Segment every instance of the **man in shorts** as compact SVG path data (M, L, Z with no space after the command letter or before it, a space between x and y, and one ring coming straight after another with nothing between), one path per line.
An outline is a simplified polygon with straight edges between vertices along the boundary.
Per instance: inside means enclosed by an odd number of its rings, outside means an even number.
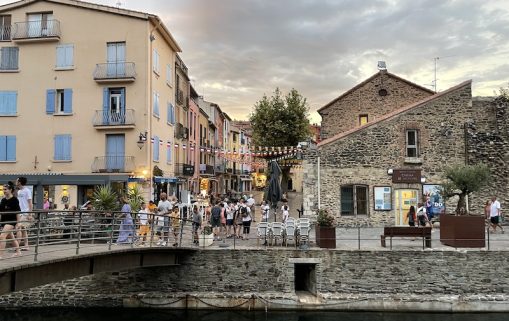
M156 245L166 246L169 241L170 225L170 219L169 215L171 210L172 210L172 206L170 202L167 198L167 194L163 192L160 195L160 200L157 207L158 214L159 220L163 219L163 227L161 233L161 238ZM158 224L160 227L160 220Z
M219 233L220 233L221 221L221 216L222 208L218 205L220 205L220 201L217 201L215 205L212 207L211 212L211 217L210 219L211 225L213 229L214 239L216 240L220 240Z
M32 215L33 208L32 199L32 195L30 191L26 186L27 181L26 177L18 177L16 182L16 186L18 190L17 195L19 202L21 212L19 216L19 222L15 228L18 230L16 234L16 238L20 241L20 247L22 251L29 251L28 234L27 230L31 226L33 218ZM21 241L23 241L23 246L21 246Z
M149 212L146 206L145 202L142 202L140 207L140 211L138 213L139 228L138 235L140 237L141 245L144 245L146 240L147 236L150 232L150 223Z
M490 221L493 231L493 233L496 233L496 228L499 227L503 235L504 231L504 230L500 224L501 206L499 201L498 201L496 196L493 196L491 200L492 201L490 207Z

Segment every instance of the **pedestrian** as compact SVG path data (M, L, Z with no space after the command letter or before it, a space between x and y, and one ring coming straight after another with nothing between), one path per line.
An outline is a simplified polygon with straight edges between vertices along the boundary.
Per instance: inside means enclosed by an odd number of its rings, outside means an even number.
M131 214L131 208L128 201L127 197L122 197L121 201L123 204L121 211L122 219L119 230L119 235L117 239L116 244L121 244L132 243L134 235L135 228Z
M416 215L415 207L412 205L409 210L407 214L408 222L409 226L414 227L415 227Z
M27 179L26 177L19 177L16 181L16 186L18 190L17 195L19 202L21 213L18 215L19 219L17 226L16 224L17 234L17 239L20 240L19 242L23 241L23 246L20 245L22 251L29 251L28 233L27 231L33 222L33 218L32 211L33 213L32 195L31 191L26 187Z
M496 233L496 227L500 228L502 234L504 234L504 230L500 224L501 210L501 206L499 201L498 201L496 196L491 197L490 214L490 220L493 231L493 233Z
M192 224L193 240L193 244L199 244L198 237L198 232L201 227L202 223L202 215L199 211L198 207L196 205L193 207L192 220Z
M173 246L178 246L178 238L180 231L180 223L181 225L180 218L180 212L178 206L174 206L173 209L170 214L170 218L171 226L174 238L174 241Z
M242 217L243 234L242 237L243 240L247 240L249 239L250 227L252 219L249 208L245 202L244 199L241 199L240 208L239 206L239 211Z
M286 223L287 220L289 216L289 209L287 205L283 205L282 218L282 223Z
M432 210L432 204L429 194L427 197L426 195L426 200L425 204L426 212L428 219L431 226L431 224L434 214Z
M234 224L235 224L234 228L235 232L235 236L240 239L241 237L241 232L243 228L243 218L240 212L240 202L236 202L238 203L234 206Z
M234 235L234 215L235 211L234 204L231 202L229 200L225 209L226 211L226 237L231 239Z
M50 203L48 197L44 197L43 206L43 210L49 210L50 208Z
M491 199L488 199L485 204L484 208L484 212L486 223L489 226L491 226L490 218L491 206Z
M147 207L145 202L140 203L140 210L138 213L139 228L138 235L140 238L141 245L145 245L145 242L147 237L150 233L150 223L151 221L149 215L149 211Z
M227 222L226 211L226 207L224 202L220 202L219 207L220 205L221 211L221 220L220 235L226 235L226 226Z
M6 245L6 239L10 239L15 250L15 253L11 257L21 256L21 252L19 247L19 243L14 234L13 231L17 223L19 214L14 212L20 212L19 200L14 196L15 187L13 182L9 182L3 186L4 197L0 202L0 212L2 212L0 220L0 259L4 258L3 257L3 253Z
M158 217L162 218L163 226L161 230L161 237L157 244L157 245L162 246L166 246L169 242L170 219L169 215L172 208L172 206L168 198L166 193L162 192L160 195L160 200L157 207Z
M220 206L220 201L217 201L215 205L212 207L211 212L210 219L210 223L212 227L214 236L214 240L216 240L220 241L220 235L221 219L222 209Z
M418 203L417 216L419 224L419 226L425 227L427 224L428 220L426 212L426 208L424 207L422 203Z
M270 211L270 207L267 203L266 201L262 201L261 209L262 217L262 222L268 222L269 218Z
M253 219L253 222L256 222L255 204L256 202L253 196L253 194L250 194L249 197L246 202L247 205L250 209L251 215Z

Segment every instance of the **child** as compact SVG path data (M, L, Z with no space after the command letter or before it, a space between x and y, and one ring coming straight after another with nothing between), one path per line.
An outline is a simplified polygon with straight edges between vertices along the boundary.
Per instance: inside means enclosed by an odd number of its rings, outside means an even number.
M281 208L283 209L282 216L282 222L285 223L286 223L287 220L289 216L289 207L286 205L285 205Z
M149 211L146 207L146 206L145 202L142 202L140 207L140 211L138 213L139 228L138 235L139 236L141 241L141 245L145 245L146 238L147 236L150 232L150 226Z
M170 214L170 219L173 232L174 236L174 241L176 242L172 245L174 246L178 246L178 238L180 227L180 217L179 208L176 206L175 206Z

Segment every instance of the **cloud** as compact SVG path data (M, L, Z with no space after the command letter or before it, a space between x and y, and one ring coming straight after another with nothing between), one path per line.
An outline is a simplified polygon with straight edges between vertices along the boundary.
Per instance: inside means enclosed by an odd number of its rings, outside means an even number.
M284 92L294 87L307 98L312 112L377 71L376 64L378 60L386 60L389 71L425 86L432 84L436 57L438 90L443 90L464 80L474 78L474 95L490 95L502 85L507 76L506 58L509 52L509 2L502 0L439 1L433 0L346 0L342 1L324 0L185 0L153 0L139 1L122 1L127 8L159 14L184 50L181 55L187 66L197 91L209 101L214 101L233 118L241 119L246 118L255 102L279 86ZM116 0L94 0L99 3L115 5ZM312 113L314 122L319 120L317 113Z

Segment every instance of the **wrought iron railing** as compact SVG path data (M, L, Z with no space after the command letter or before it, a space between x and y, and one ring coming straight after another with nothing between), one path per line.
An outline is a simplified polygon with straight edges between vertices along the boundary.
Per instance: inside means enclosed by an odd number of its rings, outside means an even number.
M105 63L97 64L93 75L95 80L104 80L127 79L135 79L137 75L135 68L135 63L131 62L115 62L111 63Z
M100 157L95 157L94 161L92 165L92 172L97 173L128 173L134 171L135 167L135 160L134 156L98 156Z
M0 41L12 40L11 39L11 25L0 25Z
M180 176L193 176L194 174L194 165L182 163L176 163L175 166L174 171L175 175Z
M119 112L112 112L108 110L96 110L94 115L93 122L93 126L116 126L135 125L135 111L132 109L127 109Z
M60 38L61 34L60 26L60 22L57 20L42 20L38 21L34 21L20 22L15 23L13 28L12 39L16 40L17 39L45 38Z

